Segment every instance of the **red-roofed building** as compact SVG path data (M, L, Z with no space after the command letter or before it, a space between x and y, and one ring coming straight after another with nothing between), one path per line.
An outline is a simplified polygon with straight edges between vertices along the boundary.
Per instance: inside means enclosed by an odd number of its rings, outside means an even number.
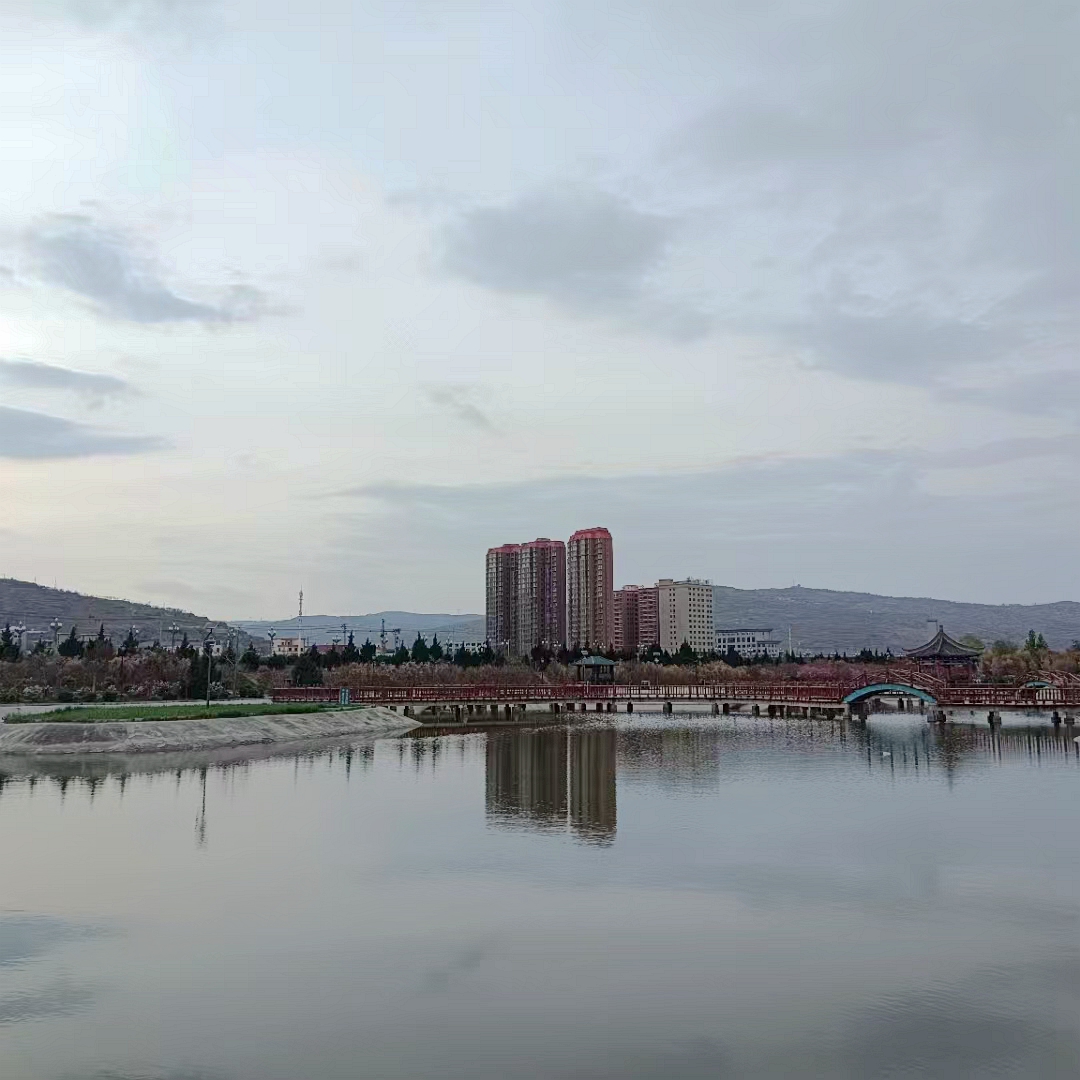
M607 649L612 646L614 638L613 544L610 532L605 528L592 528L574 532L567 545L567 640L571 648Z

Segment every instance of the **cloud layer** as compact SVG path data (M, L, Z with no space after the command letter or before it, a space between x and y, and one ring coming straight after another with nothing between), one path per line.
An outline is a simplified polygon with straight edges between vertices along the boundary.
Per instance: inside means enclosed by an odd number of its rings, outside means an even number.
M80 371L38 361L0 358L0 381L10 386L23 388L70 391L89 397L107 397L128 394L133 389L127 381L115 376Z
M192 321L208 322L223 321L230 317L226 310L184 298L166 285L151 262L135 253L128 238L83 219L68 218L36 227L28 233L27 242L35 273L44 282L67 290L92 301L106 315L139 323L158 323Z
M57 417L0 406L0 458L31 460L138 454L162 448L163 441L153 437L116 434Z

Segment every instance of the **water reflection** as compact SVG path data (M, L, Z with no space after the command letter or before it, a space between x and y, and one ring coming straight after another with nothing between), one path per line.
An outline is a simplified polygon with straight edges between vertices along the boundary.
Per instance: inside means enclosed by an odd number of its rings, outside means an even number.
M717 720L701 715L676 715L663 723L646 713L611 722L590 721L578 725L474 730L424 728L399 736L359 741L337 739L284 747L243 747L195 753L37 757L0 756L0 800L14 786L32 795L42 782L63 798L74 785L92 801L106 785L113 785L122 798L133 778L152 784L172 776L177 786L194 779L201 789L196 834L201 844L207 839L206 787L209 776L236 779L266 760L292 760L295 776L319 763L350 776L373 768L377 746L395 746L400 763L410 758L415 769L437 770L451 760L462 760L482 745L486 763L486 803L489 822L496 826L524 825L539 830L570 831L583 839L609 843L616 835L617 776L648 778L663 787L708 792L736 755L783 749L785 756L830 752L861 757L870 771L885 770L899 779L934 773L953 779L961 769L1011 760L1040 763L1080 759L1074 727L1030 724L1004 727L973 723L926 724L909 720L891 723L737 718Z
M1070 733L1047 726L930 725L905 718L858 723L637 714L550 727L424 730L406 737L163 758L5 759L0 787L0 1076L31 1080L318 1080L527 1077L560 1080L648 1078L950 1076L1077 1076L1080 954L1076 947L1080 862L1058 825L1074 811L1079 758ZM49 914L3 916L2 907Z
M616 773L617 737L615 729L581 730L571 728L524 731L499 731L488 735L486 747L486 807L489 823L498 826L528 826L542 830L569 830L580 839L601 844L613 842L616 831Z

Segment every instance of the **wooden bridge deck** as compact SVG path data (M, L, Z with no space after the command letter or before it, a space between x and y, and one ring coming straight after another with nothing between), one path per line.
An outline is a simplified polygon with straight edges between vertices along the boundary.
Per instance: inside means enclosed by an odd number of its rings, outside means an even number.
M847 695L882 684L803 683L771 683L689 684L677 685L576 684L517 686L462 684L415 686L365 686L349 688L349 701L356 704L399 705L454 703L527 704L570 702L714 702L775 703L811 706L844 706ZM1080 707L1080 686L1001 686L993 685L941 686L902 684L896 684L930 697L941 707L1034 708ZM336 702L342 699L340 687L288 687L275 689L272 696L275 702Z

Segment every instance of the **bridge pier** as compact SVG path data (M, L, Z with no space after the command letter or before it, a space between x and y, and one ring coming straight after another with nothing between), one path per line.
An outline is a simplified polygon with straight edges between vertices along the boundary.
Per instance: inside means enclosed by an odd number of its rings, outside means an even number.
M729 703L725 702L722 706L722 714L726 716L730 714L730 707Z
M720 714L720 705L716 702L712 702L711 712L714 717Z
M760 717L760 705L754 704L752 707L752 715L755 717Z
M673 710L672 702L666 700L663 705L662 712L666 714L671 714Z
M626 711L629 715L629 713L633 713L634 709L633 706L633 702L628 700L626 706Z

